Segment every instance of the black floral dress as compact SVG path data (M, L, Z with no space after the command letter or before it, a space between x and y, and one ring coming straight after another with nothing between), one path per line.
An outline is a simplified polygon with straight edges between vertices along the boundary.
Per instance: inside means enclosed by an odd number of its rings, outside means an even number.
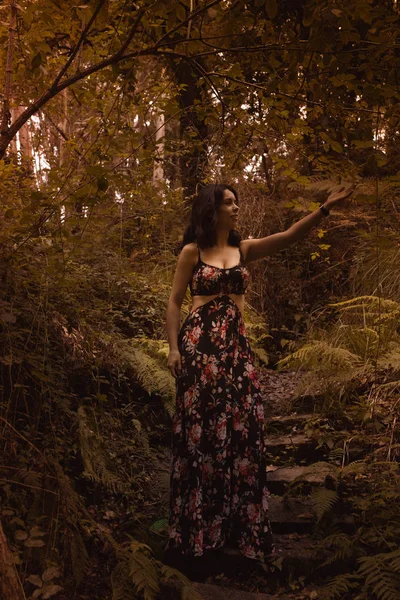
M254 364L254 356L248 341L242 314L236 303L229 297L228 293L244 293L248 283L249 274L239 247L240 263L231 269L221 269L202 262L200 258L195 268L190 286L192 295L210 295L217 292L218 296L189 313L179 332L178 345L182 362L182 370L176 381L176 410L173 417L172 454L168 540L166 549L188 557L202 556L206 551L221 548L225 545L238 548L245 557L263 560L266 555L275 552L268 515L268 498L264 436L264 412L258 379Z

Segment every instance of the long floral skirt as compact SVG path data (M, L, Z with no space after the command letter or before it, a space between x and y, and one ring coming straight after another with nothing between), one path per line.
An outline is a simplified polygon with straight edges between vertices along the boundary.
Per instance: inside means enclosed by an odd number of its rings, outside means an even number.
M254 356L248 341L242 314L236 303L227 295L221 295L189 313L178 334L178 345L182 361L182 370L176 381L176 410L173 417L169 524L166 550L188 557L202 556L208 550L221 548L225 545L239 549L244 556L261 560L275 550L268 515L268 492L266 482L266 464L264 438L264 414L260 388L254 364Z

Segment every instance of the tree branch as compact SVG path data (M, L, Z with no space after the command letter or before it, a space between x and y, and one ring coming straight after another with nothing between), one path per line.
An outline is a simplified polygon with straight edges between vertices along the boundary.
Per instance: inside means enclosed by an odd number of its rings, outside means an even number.
M87 25L83 30L79 39L69 58L58 74L50 88L56 88L59 82L70 66L75 58L92 25L105 2L105 0L99 0L99 2Z
M145 9L140 9L137 18L130 31L124 43L119 50L110 57L77 73L70 77L58 82L57 86L52 85L43 95L29 106L26 109L6 130L1 132L0 137L0 159L2 159L10 142L25 122L49 101L64 89L94 73L100 71L106 67L126 59L123 53L135 35L138 26L144 14ZM152 47L151 49L134 53L135 57L148 54L154 54L156 51L156 47Z
M16 30L17 16L17 11L16 0L9 0L10 10L11 11L8 38L8 43L6 65L5 76L3 109L0 130L0 137L7 133L10 116L11 91L12 87L12 70L14 51L15 34Z

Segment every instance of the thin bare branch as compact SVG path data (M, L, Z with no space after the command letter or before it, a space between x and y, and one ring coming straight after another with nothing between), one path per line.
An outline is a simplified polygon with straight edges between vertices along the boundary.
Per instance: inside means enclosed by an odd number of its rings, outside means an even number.
M96 8L86 26L83 30L80 37L71 54L69 58L58 74L50 88L56 88L59 82L70 66L75 58L82 44L86 38L92 25L100 11L106 0L100 0Z

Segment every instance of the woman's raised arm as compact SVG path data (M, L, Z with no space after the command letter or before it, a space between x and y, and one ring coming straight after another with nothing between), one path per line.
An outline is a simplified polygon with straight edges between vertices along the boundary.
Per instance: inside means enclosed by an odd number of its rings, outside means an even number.
M285 231L273 234L262 238L252 239L246 239L241 242L241 247L247 262L264 258L280 251L292 244L303 239L306 235L314 226L318 225L325 215L319 207L318 209L298 221ZM343 187L338 190L331 193L323 205L326 209L330 209L350 196L353 193L354 185L345 189Z

